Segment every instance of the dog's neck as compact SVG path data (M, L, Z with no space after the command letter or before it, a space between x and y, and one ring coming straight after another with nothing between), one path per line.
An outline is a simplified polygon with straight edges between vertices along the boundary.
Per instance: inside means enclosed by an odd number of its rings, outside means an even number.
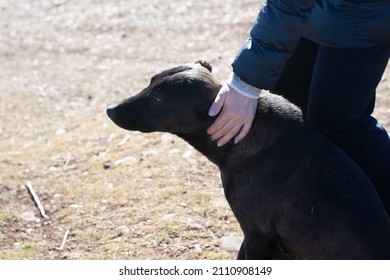
M246 159L259 153L270 145L275 139L275 137L266 137L267 132L263 128L260 123L255 121L250 132L240 143L236 144L231 139L228 143L221 147L217 147L217 141L212 141L210 137L205 130L204 130L189 134L179 134L179 136L200 152L221 169L234 167L240 164L240 161Z
M206 131L199 131L199 132L188 134L179 134L178 136L183 139L200 152L220 168L225 167L228 161L228 159L232 154L233 146L235 145L231 141L222 147L218 147L216 141L212 141Z

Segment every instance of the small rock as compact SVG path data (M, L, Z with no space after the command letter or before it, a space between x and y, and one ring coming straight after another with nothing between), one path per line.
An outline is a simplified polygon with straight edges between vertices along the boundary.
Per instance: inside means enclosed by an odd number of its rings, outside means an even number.
M180 153L180 149L176 148L172 148L174 149L169 150L169 154L176 154Z
M159 154L159 151L154 149L151 149L143 151L141 158L144 159L151 156L155 156Z
M191 230L204 230L205 228L205 227L197 223L192 222L188 222L187 224L187 228Z
M24 221L28 222L32 222L36 220L37 219L34 214L34 213L30 211L25 211L27 212L22 213L21 217Z
M192 157L193 151L191 150L186 150L188 151L184 152L183 157L184 158L188 159Z
M75 204L73 204L69 206L69 208L74 209L82 209L83 207L83 205Z
M242 243L243 239L242 237L230 236L226 236L221 238L221 242L219 248L224 251L229 252L238 252Z
M174 215L176 214L167 214L163 216L163 220L168 220L176 216Z
M131 231L130 230L127 226L123 225L122 225L118 227L117 226L116 231L117 231L119 236L127 234Z
M56 134L57 136L61 136L65 134L66 132L67 131L63 128L58 129L56 130Z
M136 257L138 253L136 252L138 251L128 251L130 252L126 252L123 254L127 257Z
M52 166L50 167L49 168L50 173L51 172L55 172L61 169L57 168L59 167Z
M208 221L207 220L205 224L206 228L212 228L214 226L214 222L209 220Z
M112 134L114 133L110 134L107 140L108 143L112 142L116 137L116 134Z
M137 158L132 156L128 156L126 157L125 157L116 161L115 164L117 166L122 165L126 165L133 164L138 162Z
M160 138L161 139L161 143L164 144L169 144L173 142L173 135L168 133L163 133Z
M202 249L200 244L194 244L188 247L191 249L195 249L194 250L199 253L202 252Z

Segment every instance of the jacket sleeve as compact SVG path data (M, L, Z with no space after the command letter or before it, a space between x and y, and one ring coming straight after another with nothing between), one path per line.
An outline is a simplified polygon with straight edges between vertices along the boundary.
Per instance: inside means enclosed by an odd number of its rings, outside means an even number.
M288 59L294 50L300 38L307 20L309 16L315 0L267 0L264 3L250 32L250 37L238 53L232 64L234 74L240 78L243 82L260 89L270 89L277 81Z

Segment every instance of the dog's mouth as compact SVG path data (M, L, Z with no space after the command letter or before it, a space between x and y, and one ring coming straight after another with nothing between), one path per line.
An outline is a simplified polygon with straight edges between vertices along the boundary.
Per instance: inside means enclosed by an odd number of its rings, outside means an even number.
M108 116L112 121L114 123L118 126L124 129L129 130L133 130L128 127L128 124L123 117L123 113L120 112L120 110L118 110L118 104L113 104L106 109L106 112Z
M138 131L144 133L148 133L156 131L157 130L150 128L144 126L146 125L137 125L135 120L131 120L128 118L124 118L123 114L124 113L119 110L118 109L118 104L114 104L108 107L107 106L106 112L109 117L115 124L123 129L133 131Z

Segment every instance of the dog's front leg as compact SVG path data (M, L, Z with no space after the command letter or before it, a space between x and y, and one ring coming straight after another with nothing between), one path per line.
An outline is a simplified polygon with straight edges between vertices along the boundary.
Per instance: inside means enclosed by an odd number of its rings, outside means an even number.
M240 247L239 251L237 255L237 260L246 260L245 249L245 242L243 241Z
M276 245L275 243L264 235L260 233L251 234L245 235L245 237L237 258L251 260L272 260L274 256Z

